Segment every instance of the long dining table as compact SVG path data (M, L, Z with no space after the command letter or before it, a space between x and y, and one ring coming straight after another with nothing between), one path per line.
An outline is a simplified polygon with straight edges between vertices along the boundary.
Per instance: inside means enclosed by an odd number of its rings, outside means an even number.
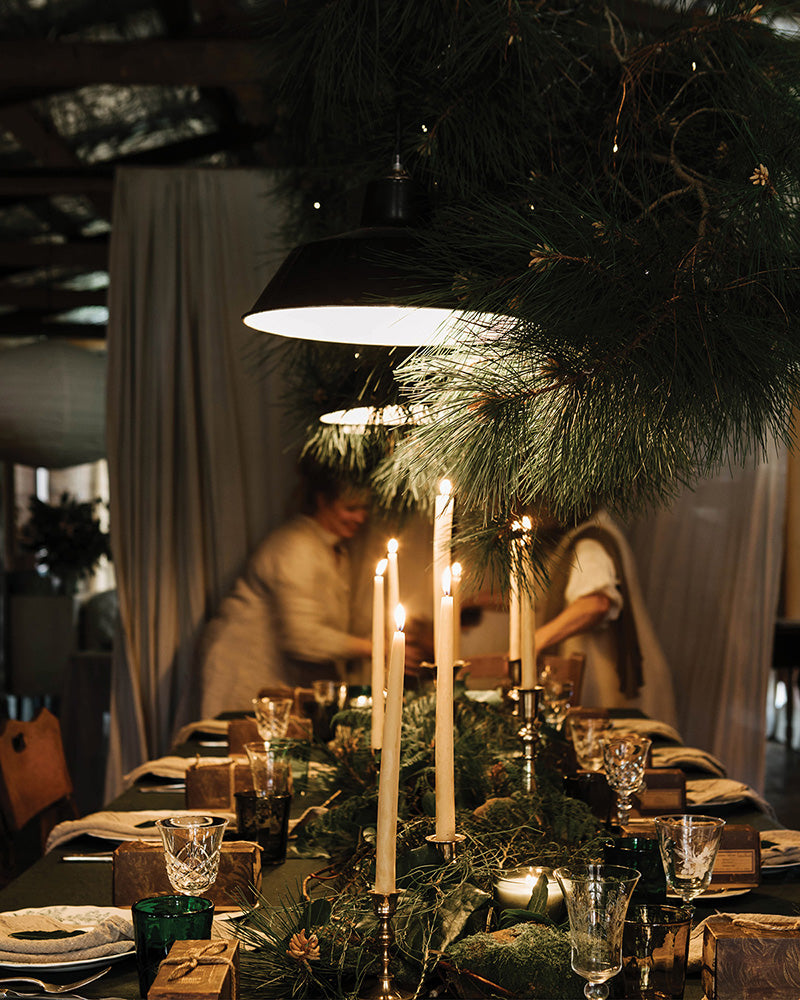
M64 861L64 856L111 849L108 842L84 836L52 849L0 892L0 912L54 904L112 906L112 864L99 861ZM695 906L695 920L699 921L713 912L796 914L800 911L800 869L799 865L763 875L760 886L734 898L701 900ZM177 810L185 808L183 791L176 789L153 791L153 780L143 777L105 808L120 811ZM79 995L88 999L110 997L132 1000L139 997L135 958L131 955L114 961L109 971L101 979L78 989ZM304 878L323 865L325 861L288 857L285 863L262 869L262 892L264 897L277 902L290 890L295 891ZM733 823L751 825L760 830L774 828L775 819L744 802L715 807L703 807L702 812L720 816ZM687 975L685 1000L700 1000L703 995L698 972ZM76 972L50 973L44 977L53 982L68 982L78 977ZM199 749L190 742L179 750L184 755L190 755ZM9 974L0 966L0 979Z

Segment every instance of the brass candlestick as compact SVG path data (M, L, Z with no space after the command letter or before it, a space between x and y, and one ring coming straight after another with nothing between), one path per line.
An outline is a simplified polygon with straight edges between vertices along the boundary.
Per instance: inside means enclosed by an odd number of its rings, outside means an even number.
M374 911L378 919L377 939L381 949L381 970L378 977L378 981L373 990L363 995L363 1000L407 1000L411 995L402 992L395 987L392 975L390 971L391 949L394 939L391 921L396 909L399 896L398 892L388 893L372 892Z
M455 834L453 840L443 840L437 839L436 834L426 836L426 841L430 843L438 849L441 854L443 859L446 864L452 863L456 857L459 844L463 843L466 839L465 835L459 834Z
M521 659L508 659L508 672L511 683L511 688L507 691L507 696L511 703L511 715L517 718L520 714L520 696L521 674Z
M523 725L519 732L523 745L523 790L527 793L532 793L536 790L535 767L535 752L538 741L541 722L539 715L543 691L541 685L531 688L519 688L519 694Z

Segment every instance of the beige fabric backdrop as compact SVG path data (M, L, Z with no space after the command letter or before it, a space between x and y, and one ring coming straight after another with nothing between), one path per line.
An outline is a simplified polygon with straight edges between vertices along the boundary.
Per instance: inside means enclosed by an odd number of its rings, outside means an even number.
M196 716L199 692L191 668L198 628L231 585L248 552L283 516L294 465L274 377L254 373L250 352L256 336L240 321L286 252L279 239L280 203L273 195L274 174L253 170L123 169L117 173L110 264L107 431L112 514L112 540L125 642L117 644L113 677L111 745L106 793L117 791L120 775L144 759L166 752L174 728Z
M786 470L786 455L781 450L764 462L698 483L694 490L685 492L668 511L660 512L636 524L629 533L639 566L644 595L675 680L679 729L687 743L711 751L725 762L730 776L762 790L764 777L767 690L770 678L772 645L782 565Z

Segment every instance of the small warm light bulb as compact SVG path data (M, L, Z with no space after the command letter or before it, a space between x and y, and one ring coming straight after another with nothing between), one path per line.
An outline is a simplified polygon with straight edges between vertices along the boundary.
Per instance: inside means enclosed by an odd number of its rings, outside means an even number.
M613 146L613 153L615 153L615 154L619 151L619 147L617 143L615 142Z
M695 61L692 61L691 67L693 72L695 72L697 68L697 65Z
M388 560L384 558L380 560L377 564L375 572L376 577L381 577L384 575L388 565Z
M317 210L321 209L321 204L318 200L313 203L313 207L316 211Z
M424 124L421 125L421 130L423 133L427 133L428 131L428 129L426 125Z
M391 538L387 544L387 550L389 554L393 554L397 553L399 545L397 539Z
M441 579L443 594L445 596L449 596L451 588L451 571L449 567L447 567L443 570Z
M405 622L405 611L402 605L398 604L395 609L395 620L397 631L403 631Z

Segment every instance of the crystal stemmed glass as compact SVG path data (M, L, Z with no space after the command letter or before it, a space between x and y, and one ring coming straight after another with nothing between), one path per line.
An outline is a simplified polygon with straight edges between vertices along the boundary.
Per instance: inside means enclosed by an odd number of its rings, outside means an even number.
M283 739L287 736L293 702L292 698L281 698L259 697L252 700L259 735L261 739L267 741Z
M657 817L655 823L661 857L668 887L688 905L709 886L725 820L714 817L688 814Z
M544 721L558 731L561 727L571 706L574 695L574 684L570 681L557 681L543 674L540 680L543 689L544 711Z
M569 720L569 734L573 744L579 767L588 771L600 771L603 767L603 752L602 743L611 727L611 721L607 717L587 715L570 715Z
M188 815L167 818L156 822L164 846L167 874L171 885L176 892L183 895L194 895L204 892L213 885L217 878L222 840L227 823L225 818L200 815Z
M630 899L640 873L634 869L611 865L590 864L560 867L554 873L564 895L570 924L571 960L572 969L587 981L583 994L590 1000L604 1000L608 995L607 981L619 972L622 966L622 941L625 917Z
M624 827L627 823L632 807L632 796L641 789L644 781L646 763L651 742L648 738L634 734L617 736L605 740L603 746L604 767L609 786L615 791L617 798L617 825Z

